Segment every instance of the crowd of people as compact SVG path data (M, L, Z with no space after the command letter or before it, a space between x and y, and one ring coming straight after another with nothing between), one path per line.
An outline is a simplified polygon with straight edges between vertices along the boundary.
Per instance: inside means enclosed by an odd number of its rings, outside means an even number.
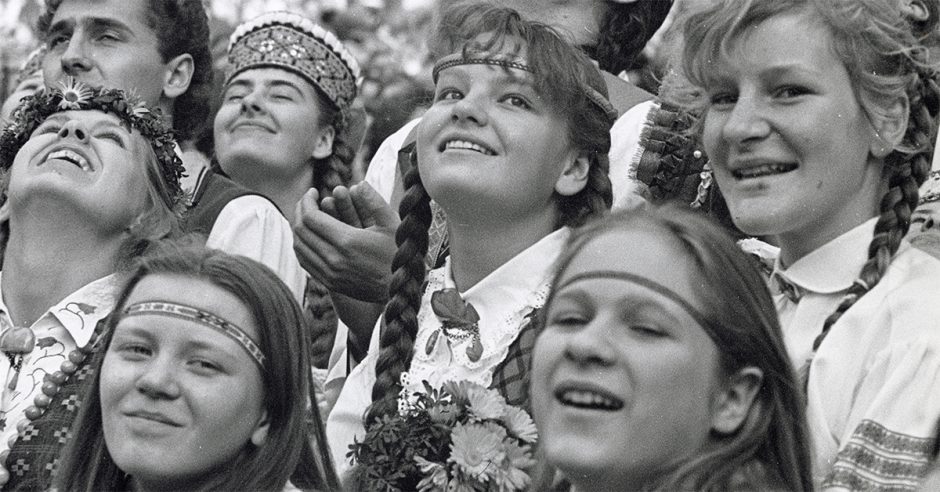
M0 483L4 490L618 491L649 490L930 490L940 479L940 167L933 156L940 113L940 0L564 0L552 4L529 0L449 0L434 6L421 55L429 70L411 66L401 87L374 82L388 78L335 12L314 19L282 10L239 23L221 43L202 0L47 0L35 23L42 41L10 84L0 114ZM663 75L654 81L635 78L653 36Z

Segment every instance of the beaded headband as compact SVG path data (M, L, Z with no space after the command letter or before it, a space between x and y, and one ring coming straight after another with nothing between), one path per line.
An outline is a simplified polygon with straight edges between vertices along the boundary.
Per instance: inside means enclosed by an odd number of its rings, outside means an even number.
M231 36L228 48L228 59L230 67L225 80L226 86L237 73L253 68L266 67L280 68L299 74L328 96L342 112L346 112L357 92L356 84L360 73L358 63L333 33L327 31L319 25L302 16L288 12L271 12L260 16L237 27Z
M144 302L131 305L123 310L123 316L150 315L167 316L194 322L215 330L231 338L244 348L261 369L264 369L265 356L256 343L240 328L227 320L208 312L190 306L164 301Z
M460 65L482 64L520 70L536 74L534 69L522 62L508 59L490 56L474 56L466 57L460 53L453 53L438 60L432 70L432 80L436 85L440 71ZM618 119L619 115L608 99L595 89L582 83L581 88L585 94L606 116L612 124Z
M182 205L183 193L179 181L184 171L183 164L176 151L176 143L172 131L164 125L159 109L149 110L143 101L127 96L123 90L107 88L92 88L69 77L67 83L60 83L60 88L48 89L25 98L11 116L12 122L0 132L0 169L7 170L12 166L15 156L37 128L49 117L55 113L73 110L97 110L117 116L130 129L136 129L148 142L157 158L161 176L169 191L172 203L166 204L175 211Z

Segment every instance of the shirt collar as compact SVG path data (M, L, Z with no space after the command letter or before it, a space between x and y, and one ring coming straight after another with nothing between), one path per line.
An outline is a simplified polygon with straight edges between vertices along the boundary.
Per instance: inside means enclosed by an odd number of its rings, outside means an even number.
M517 300L539 289L546 281L550 280L554 271L554 260L561 251L570 234L570 227L564 227L552 232L499 267L473 286L461 293L461 297L479 308L484 305L497 306L501 305L508 306L515 305ZM445 273L444 285L447 289L455 287L451 265L451 257L448 256L443 268Z
M773 278L778 276L804 290L824 294L831 294L843 291L849 288L857 277L868 257L868 250L878 218L872 218L804 256L785 269L778 256L774 266Z
M82 347L86 345L94 332L97 323L110 314L114 307L119 285L117 274L112 274L89 283L67 296L57 304L49 308L33 325L48 319L54 319L71 335L78 347ZM2 298L2 291L0 291L0 311L5 317L9 317L7 308Z

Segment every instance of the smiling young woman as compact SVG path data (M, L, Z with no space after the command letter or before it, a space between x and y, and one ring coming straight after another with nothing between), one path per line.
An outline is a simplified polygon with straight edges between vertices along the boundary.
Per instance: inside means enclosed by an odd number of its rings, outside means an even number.
M811 490L809 449L801 395L793 369L788 360L771 299L756 268L722 230L689 211L667 208L618 214L576 230L558 259L559 270L543 315L545 327L535 342L530 391L545 466L533 490L548 490L557 479L551 471L556 467L573 491L668 490ZM666 258L671 268L660 268Z
M804 375L814 449L816 486L855 489L914 487L933 457L930 451L940 418L940 401L933 397L940 374L940 335L935 326L940 313L940 262L903 240L919 201L918 186L927 179L940 106L936 61L927 45L936 29L940 4L934 0L792 0L782 1L728 0L691 5L678 24L683 43L678 51L678 72L688 79L705 115L701 135L718 184L736 225L747 234L772 237L781 248L771 279L780 292L776 301L790 357Z
M74 439L64 452L57 478L60 490L255 490L278 491L293 487L309 490L333 490L337 488L311 386L307 332L298 329L303 314L287 288L269 269L252 260L213 250L165 245L161 249L138 260L120 294L107 330L96 333L99 350L91 363L95 374L88 389L89 396L73 427Z

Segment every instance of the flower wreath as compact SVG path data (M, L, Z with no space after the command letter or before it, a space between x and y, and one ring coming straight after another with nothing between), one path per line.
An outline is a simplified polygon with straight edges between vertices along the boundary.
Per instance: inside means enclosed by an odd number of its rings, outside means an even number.
M182 205L183 192L179 181L185 170L176 150L176 141L172 130L163 123L159 109L149 110L143 101L118 89L106 88L92 88L70 77L66 83L59 83L60 87L25 97L12 116L12 122L0 132L0 170L9 170L17 153L30 138L33 132L50 116L58 112L73 110L99 110L116 116L124 122L128 130L135 129L148 141L157 159L161 175L169 191L172 203L168 204L174 211Z

